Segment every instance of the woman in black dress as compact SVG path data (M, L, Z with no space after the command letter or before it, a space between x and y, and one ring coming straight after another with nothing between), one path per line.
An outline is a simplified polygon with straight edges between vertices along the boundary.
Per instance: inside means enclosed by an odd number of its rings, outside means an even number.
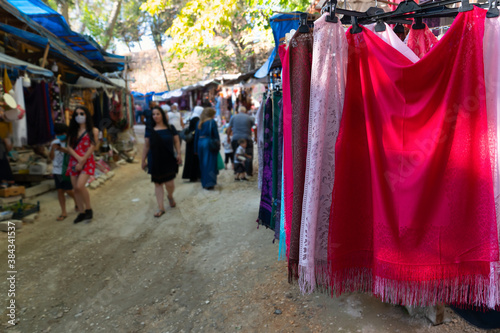
M198 155L195 154L195 147L194 140L186 143L186 148L184 168L182 176L183 179L189 179L189 181L194 182L201 178L201 174ZM193 110L191 117L189 121L189 132L195 132L202 112L204 108L200 106L196 106Z
M152 117L150 130L146 132L144 149L142 159L142 169L149 168L148 173L151 174L151 179L155 184L155 193L158 205L158 212L153 216L160 217L165 213L164 202L164 194L163 185L166 189L170 207L176 207L173 195L175 189L174 180L178 172L178 167L182 160L180 154L180 140L177 131L174 126L169 125L167 116L163 110L156 105L152 110Z

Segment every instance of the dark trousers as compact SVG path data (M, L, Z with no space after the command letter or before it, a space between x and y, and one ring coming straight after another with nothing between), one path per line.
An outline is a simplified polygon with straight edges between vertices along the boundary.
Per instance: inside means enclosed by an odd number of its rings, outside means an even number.
M252 159L247 159L245 162L245 166L246 172L248 176L252 176L253 172L253 144L253 140L251 139L247 139L247 141L246 154L250 155ZM232 140L231 143L233 150L234 154L233 163L234 165L234 159L236 155L236 151L239 145L237 140Z

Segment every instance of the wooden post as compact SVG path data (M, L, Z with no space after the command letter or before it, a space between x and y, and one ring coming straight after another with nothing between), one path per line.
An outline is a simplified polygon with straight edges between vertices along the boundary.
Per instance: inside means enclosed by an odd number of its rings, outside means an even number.
M44 68L45 68L50 47L50 43L48 42L46 46L42 62L41 67Z

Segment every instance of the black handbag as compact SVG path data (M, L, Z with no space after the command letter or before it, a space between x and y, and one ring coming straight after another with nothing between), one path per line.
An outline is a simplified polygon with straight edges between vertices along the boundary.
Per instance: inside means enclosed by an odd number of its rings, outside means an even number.
M211 152L219 152L220 148L220 140L212 137L212 133L211 129L212 125L212 122L210 122L210 135L209 148Z
M187 143L193 142L194 140L195 135L195 131L190 131L188 126L181 131L179 135L181 139L185 141Z

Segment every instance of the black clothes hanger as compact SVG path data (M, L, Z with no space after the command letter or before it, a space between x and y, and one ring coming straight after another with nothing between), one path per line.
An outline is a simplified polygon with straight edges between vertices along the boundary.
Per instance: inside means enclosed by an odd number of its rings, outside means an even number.
M362 17L358 20L362 23L366 24L369 22L376 22L381 19L388 21L394 21L399 19L403 19L410 18L418 16L427 17L431 15L437 16L439 11L440 12L456 11L456 9L450 9L444 6L456 3L462 0L444 0L440 1L428 2L424 4L418 5L412 0L407 0L409 1L402 2L395 11L389 12L385 12L380 14ZM415 12L411 14L407 14L407 13ZM409 22L406 24L410 24Z
M385 22L381 19L379 20L378 20L375 26L375 31L378 32L382 32L386 30L386 26Z
M465 12L473 10L473 5L469 3L469 0L461 0L462 4L460 8L457 10L460 12Z
M396 33L400 33L400 34L405 32L404 29L403 25L398 23L394 28L393 31Z
M415 1L411 0L406 0L408 1L401 2L396 9L392 12L394 15L407 13L420 10L421 8Z
M308 24L308 14L306 13L301 13L300 16L298 32L301 33L308 33L310 30Z
M325 20L328 22L333 23L337 23L338 21L338 19L335 14L336 14L337 4L337 0L330 0L329 9L329 15L327 15Z
M351 31L350 29L351 34L355 34L360 33L363 31L361 27L359 26L358 22L358 18L355 16L353 16L351 20L352 24L352 26Z
M422 17L416 17L415 20L415 24L412 25L412 29L417 30L421 30L425 29L426 25L422 22Z
M489 0L489 8L487 12L486 17L489 18L498 17L500 14L499 10L497 7L497 0Z

